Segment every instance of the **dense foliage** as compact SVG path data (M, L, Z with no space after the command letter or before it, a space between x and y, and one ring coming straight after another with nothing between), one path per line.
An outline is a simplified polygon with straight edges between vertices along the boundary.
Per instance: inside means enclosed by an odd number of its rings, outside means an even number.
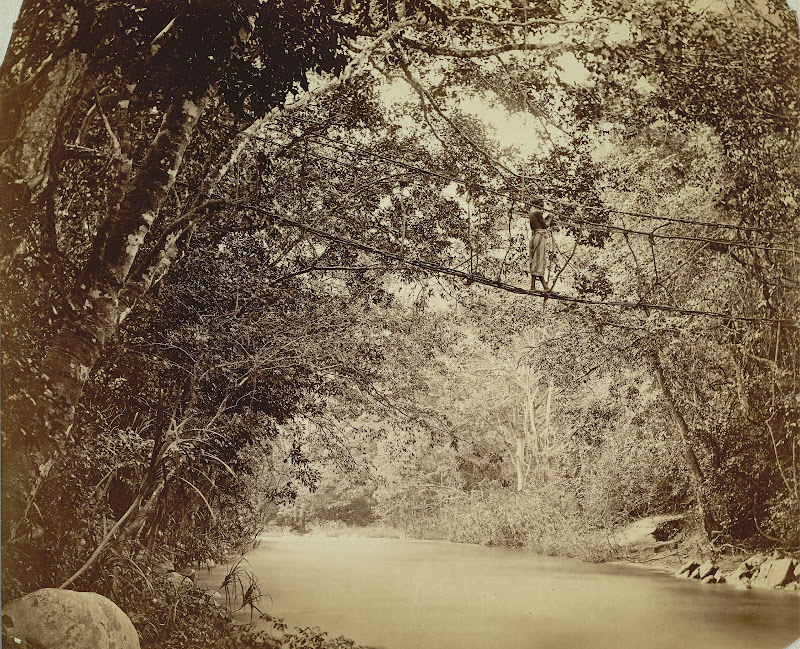
M26 0L0 76L0 207L2 211L3 600L46 585L94 589L121 603L151 646L221 646L233 641L230 618L201 593L173 588L157 567L168 560L181 567L246 551L265 523L384 524L418 535L529 548L599 559L614 551L613 532L623 522L653 514L687 512L710 544L798 546L798 237L798 25L780 3L700 13L687 3L600 1L580 13L549 3L322 2L120 2ZM553 222L549 268L552 296L510 295L527 285L527 209L538 194ZM502 107L524 116L527 141L505 142L484 116ZM320 647L328 641L308 630L285 642ZM255 585L240 581L243 601L254 602Z

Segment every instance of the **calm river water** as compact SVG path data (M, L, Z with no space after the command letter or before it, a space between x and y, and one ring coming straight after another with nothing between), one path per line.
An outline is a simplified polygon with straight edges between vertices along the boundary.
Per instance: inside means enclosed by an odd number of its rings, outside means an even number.
M727 585L707 586L636 567L585 563L572 560L544 557L520 550L431 541L304 536L262 537L261 545L247 556L248 568L258 577L263 595L261 609L283 619L291 626L318 626L331 636L344 635L364 645L394 649L757 649L786 647L800 637L800 598L789 593L736 590ZM219 588L226 571L223 565L198 576L210 588Z

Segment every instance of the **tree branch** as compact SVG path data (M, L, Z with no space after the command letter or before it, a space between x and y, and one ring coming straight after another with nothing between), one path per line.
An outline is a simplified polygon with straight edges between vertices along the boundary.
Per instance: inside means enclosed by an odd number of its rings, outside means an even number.
M415 23L415 20L402 20L394 23L377 36L354 57L339 76L309 92L297 101L274 108L263 117L255 120L246 128L239 132L220 155L217 163L206 177L190 206L188 212L172 223L162 235L154 248L137 263L136 271L130 274L125 290L125 301L120 321L127 315L139 297L148 291L165 272L178 253L178 244L209 214L204 208L219 203L212 196L218 185L237 161L245 148L258 134L267 123L280 116L288 114L307 106L312 100L337 88L355 73L368 61L376 49L395 36L401 30Z
M405 58L398 48L394 47L394 51L397 57L400 66L404 73L406 79L410 86L422 97L428 101L435 112L446 122L481 155L494 167L501 169L515 177L520 175L493 157L482 147L459 128L442 110L431 95L413 75Z
M551 25L560 26L574 24L582 24L604 20L613 20L604 16L592 17L576 20L561 19L535 18L524 21L515 21L511 20L503 21L497 21L477 16L461 15L449 18L449 21L453 23L474 23L498 28L511 27L521 27L525 28L533 26Z
M383 267L379 265L372 265L368 266L353 267L345 266L313 266L302 269L298 271L286 274L272 281L270 285L275 285L288 279L312 272L333 272L337 271L360 272L365 272L369 270L377 270Z
M504 52L535 50L554 53L562 49L561 45L521 43L508 43L498 46L486 48L463 49L440 46L429 45L409 37L401 36L398 40L408 47L431 55L455 58L488 58Z

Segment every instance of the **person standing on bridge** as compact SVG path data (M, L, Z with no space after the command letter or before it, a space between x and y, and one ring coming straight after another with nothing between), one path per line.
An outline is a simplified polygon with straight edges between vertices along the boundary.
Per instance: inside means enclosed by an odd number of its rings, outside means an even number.
M540 281L544 290L549 292L550 288L545 278L548 258L548 242L547 231L550 225L543 215L543 199L537 198L532 201L532 205L528 213L531 232L531 237L529 243L529 270L531 278L531 285L530 290L534 290L536 279Z

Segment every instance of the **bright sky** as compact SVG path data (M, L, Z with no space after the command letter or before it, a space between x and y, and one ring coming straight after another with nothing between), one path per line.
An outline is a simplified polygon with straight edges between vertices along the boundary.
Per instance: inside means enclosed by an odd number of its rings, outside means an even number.
M502 147L515 148L523 158L543 151L542 143L544 136L541 123L533 116L520 113L510 113L500 103L499 99L493 104L493 95L488 94L480 96L473 94L467 95L457 101L458 108L465 113L476 117L490 129L490 134ZM383 80L380 95L390 108L398 106L408 101L418 102L415 93L404 80L399 79L390 84ZM579 83L586 78L586 71L574 57L563 57L559 63L564 71L558 75L565 83ZM414 129L419 127L409 114L399 111L394 118L399 125ZM553 140L560 140L564 135L551 126L548 131ZM504 159L513 169L516 165L516 161Z
M3 0L0 3L0 61L4 58L10 37L13 24L17 18L22 0Z

